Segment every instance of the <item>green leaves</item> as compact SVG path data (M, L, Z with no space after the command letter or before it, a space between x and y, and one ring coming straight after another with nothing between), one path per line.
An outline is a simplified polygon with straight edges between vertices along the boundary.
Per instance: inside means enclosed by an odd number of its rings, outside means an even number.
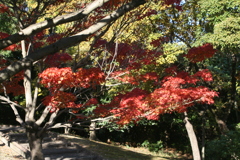
M235 49L240 48L240 18L232 17L228 17L230 18L227 18L223 21L219 23L214 26L214 34L213 43L217 45L217 46L221 46L221 48Z
M204 21L204 28L202 28L202 32L197 41L198 45L199 44L203 42L207 43L211 43L216 46L223 51L231 52L236 53L236 51L240 46L240 20L239 16L240 10L240 1L232 0L210 0L208 1L202 0L198 3L200 6L201 12L200 16Z
M232 0L211 0L205 1L207 0L201 0L200 2L199 0L199 5L200 5L203 18L206 18L206 20L213 24L219 23L229 17L238 17L239 15L240 7L239 9L240 1Z
M240 144L239 138L240 134L239 130L235 130L237 131L229 131L226 135L222 135L217 139L211 141L207 143L206 150L206 157L208 157L212 159L238 159L240 158L240 154L239 150ZM219 152L220 151L222 152Z

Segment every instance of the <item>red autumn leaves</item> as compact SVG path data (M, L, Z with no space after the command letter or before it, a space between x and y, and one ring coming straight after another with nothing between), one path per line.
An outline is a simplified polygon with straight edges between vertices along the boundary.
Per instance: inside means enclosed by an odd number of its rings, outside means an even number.
M3 13L8 11L9 9L6 5L2 4L0 4L0 13Z
M193 75L189 75L188 73L184 72L180 72L175 76L170 76L163 79L161 83L161 87L156 89L151 93L138 88L136 88L131 91L124 94L120 94L114 98L110 104L103 105L96 109L96 113L109 113L113 114L117 117L119 117L118 124L126 124L132 121L137 121L143 118L146 118L150 120L157 120L161 114L175 112L184 112L188 107L193 106L195 102L202 103L213 104L214 102L213 98L217 96L217 93L203 86L196 86L197 82L204 81L212 81L212 76L208 70L202 70Z
M104 116L112 114L119 118L118 123L123 124L129 123L131 121L137 121L143 118L146 118L150 120L157 120L161 114L175 112L184 112L188 107L193 106L195 102L211 104L214 103L213 97L218 96L216 92L212 91L205 87L201 86L196 86L199 81L212 81L211 73L207 70L203 70L191 75L185 72L177 72L175 68L170 68L165 70L174 76L165 77L161 82L161 87L156 89L151 93L138 88L136 88L131 91L124 94L120 94L113 99L112 102L106 105L100 105L95 111L96 114ZM72 59L68 54L63 53L63 54L58 53L54 55L48 56L45 61L51 66L57 66L57 67L49 68L39 74L39 78L41 78L41 83L50 90L50 95L45 97L43 100L43 104L47 106L52 106L52 112L59 108L79 108L83 106L83 104L75 104L76 97L73 93L64 92L64 89L73 88L86 88L98 86L105 81L105 74L98 68L94 68L86 69L80 68L77 72L73 72L70 67L62 68L58 68L61 63ZM204 59L212 57L216 50L209 43L202 46L190 49L186 57L192 62L196 63L204 60ZM132 76L129 72L123 77L116 77L116 79L126 83L130 83L134 85L139 85L139 82L153 81L157 83L159 78L155 72L151 72L138 76ZM22 86L18 84L23 78L23 74L18 74L13 79L8 82L4 83L4 85L7 89L7 94L12 93L16 95L22 94L13 91L23 91L23 88L19 89ZM128 45L120 44L119 49L121 47L119 57L116 59L120 62L129 55L124 52L124 50L131 50ZM97 99L91 99L84 105L98 104ZM7 34L2 34L2 38L6 38ZM118 75L118 72L113 72L112 76L114 77L114 74ZM128 67L129 71L135 68ZM2 65L7 61L3 60ZM151 52L143 52L147 54ZM145 57L149 57L146 54ZM57 59L59 61L53 61Z
M194 63L203 61L204 60L208 58L211 58L214 54L216 51L211 44L207 43L207 44L202 45L204 46L195 47L191 48L188 52L188 54L184 57L187 57L189 60L190 61Z
M80 88L86 88L93 87L100 84L101 83L105 80L105 77L103 73L100 69L96 68L85 69L81 68L76 72L73 72L70 67L63 68L59 68L53 67L54 68L49 68L47 69L43 72L39 74L39 78L41 78L41 84L42 84L49 89L54 92L59 89L62 88L71 88L75 87Z
M52 55L48 55L44 61L45 65L46 63L48 67L60 67L62 63L64 63L68 61L72 60L72 58L69 54L65 53L56 53Z
M47 106L51 106L55 109L51 110L53 111L57 108L78 108L82 106L81 104L75 104L76 98L75 94L65 92L64 90L71 88L84 88L95 87L96 85L100 85L105 79L105 77L103 73L100 69L96 68L85 69L81 68L76 72L73 72L70 67L63 68L59 68L53 67L54 68L49 68L47 69L43 72L39 74L39 78L41 78L41 82L39 82L45 86L45 87L49 89L50 93L50 95L44 98L43 104Z
M19 72L19 73L15 75L10 79L9 80L2 83L0 87L0 93L3 93L8 95L11 94L14 96L18 96L19 95L24 94L24 89L22 84L21 86L21 82L23 81L24 74L23 72ZM0 70L1 70L5 69L8 63L8 61L4 59L0 59Z
M161 114L175 112L184 112L188 107L193 106L196 102L199 103L213 104L217 93L203 86L198 84L204 81L208 82L213 80L211 73L207 70L203 70L191 75L183 71L178 71L176 67L167 68L166 72L170 76L164 77L159 83L159 76L154 72L149 72L141 75L135 76L130 73L133 68L129 67L125 70L119 71L115 71L111 74L111 78L115 78L116 80L135 85L133 90L124 94L120 94L114 97L112 101L108 104L103 105L98 103L97 99L92 99L83 105L83 104L75 104L76 98L74 94L61 91L68 88L87 88L95 86L105 82L105 74L98 68L85 69L81 68L76 72L72 72L71 68L68 67L64 68L60 68L52 67L54 68L49 68L39 75L41 79L41 84L48 88L51 94L44 99L44 105L49 105L53 106L53 110L59 108L78 108L92 104L100 106L95 109L95 115L104 116L113 115L118 118L118 124L125 124L131 121L137 121L143 118L146 118L150 120L157 120ZM199 62L211 56L216 52L210 44L207 44L203 46L190 49L186 57L193 62ZM150 93L137 87L140 83L145 83L149 81L152 81L156 84L155 89ZM120 51L117 60L130 56L125 53L121 54L124 50L123 44L120 48L123 47ZM195 50L196 54L192 55ZM125 45L128 49L129 45ZM125 76L117 76L122 74Z

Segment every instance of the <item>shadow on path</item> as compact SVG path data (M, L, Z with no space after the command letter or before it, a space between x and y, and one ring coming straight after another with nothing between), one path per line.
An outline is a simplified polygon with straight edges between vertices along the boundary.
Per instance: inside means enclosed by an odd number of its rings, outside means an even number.
M65 135L61 134L58 136L63 137L69 141L77 144L84 148L102 156L108 160L168 160L172 159L171 160L175 159L175 158L163 156L147 155L149 154L140 153L128 150L120 147L105 143L96 141L91 141L87 139L69 135Z

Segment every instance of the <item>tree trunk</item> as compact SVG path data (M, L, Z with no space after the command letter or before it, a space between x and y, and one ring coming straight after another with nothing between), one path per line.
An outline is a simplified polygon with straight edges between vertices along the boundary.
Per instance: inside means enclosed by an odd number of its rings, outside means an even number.
M44 157L42 151L42 137L38 135L38 131L37 130L27 129L26 131L29 143L30 150L31 154L31 160L44 160Z
M98 141L99 140L96 135L96 122L91 122L90 127L89 125L90 133L89 139L91 140L94 140Z
M184 112L185 118L184 117L185 125L187 131L191 146L193 155L193 159L196 160L201 160L200 153L198 145L198 143L194 130L192 125L188 120L187 112Z
M201 156L202 160L205 160L205 139L206 135L205 128L206 121L205 112L205 107L204 110L201 115L202 115L202 141L201 152Z
M229 130L226 123L222 120L220 119L216 116L215 117L216 123L217 123L221 134L224 134L229 131Z
M209 110L212 115L215 119L216 122L218 126L217 128L218 134L224 134L229 131L228 127L226 123L226 121L230 113L231 109L232 108L228 107L227 111L224 112L225 115L222 115L224 114L218 113L218 114L217 116L217 112L213 110L214 109L210 107ZM220 115L221 114L221 115L220 119L218 115Z

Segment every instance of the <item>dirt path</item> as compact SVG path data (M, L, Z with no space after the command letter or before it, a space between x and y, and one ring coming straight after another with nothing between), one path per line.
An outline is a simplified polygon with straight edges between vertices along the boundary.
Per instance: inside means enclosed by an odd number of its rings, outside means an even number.
M88 150L91 150L91 152L96 153L103 156L106 160L175 160L180 158L177 158L173 155L161 153L157 153L155 154L151 152L148 151L148 149L140 148L125 147L121 146L117 146L113 144L108 144L101 142L95 141L91 141L87 139L83 138L77 136L60 134L61 135L58 136L63 137L69 141L77 144Z
M70 135L60 134L51 132L47 134L49 134L43 142L43 151L46 158L50 160L62 159L67 160L73 159L86 160L147 160L160 160L187 159L189 158L176 156L176 154L166 154L162 153L154 154L150 152L144 148L134 148L121 146L113 144L108 144L101 142L94 141L90 141L87 139L79 137L75 135ZM10 147L3 145L8 143L3 137L0 136L0 160L25 160L20 154L24 156L24 157L28 157L29 153L30 152L26 153L26 147L28 144L24 135L25 133L19 132L21 133L16 133L17 130L22 129L20 128L14 131L17 127L12 127L11 130L13 129L14 133L13 133L8 130L8 133L2 133L2 136L6 134L10 136L11 142L9 142ZM7 131L2 127L0 126L0 131ZM13 150L14 148L17 149L18 153ZM51 138L51 141L47 140ZM18 145L14 144L17 143Z

